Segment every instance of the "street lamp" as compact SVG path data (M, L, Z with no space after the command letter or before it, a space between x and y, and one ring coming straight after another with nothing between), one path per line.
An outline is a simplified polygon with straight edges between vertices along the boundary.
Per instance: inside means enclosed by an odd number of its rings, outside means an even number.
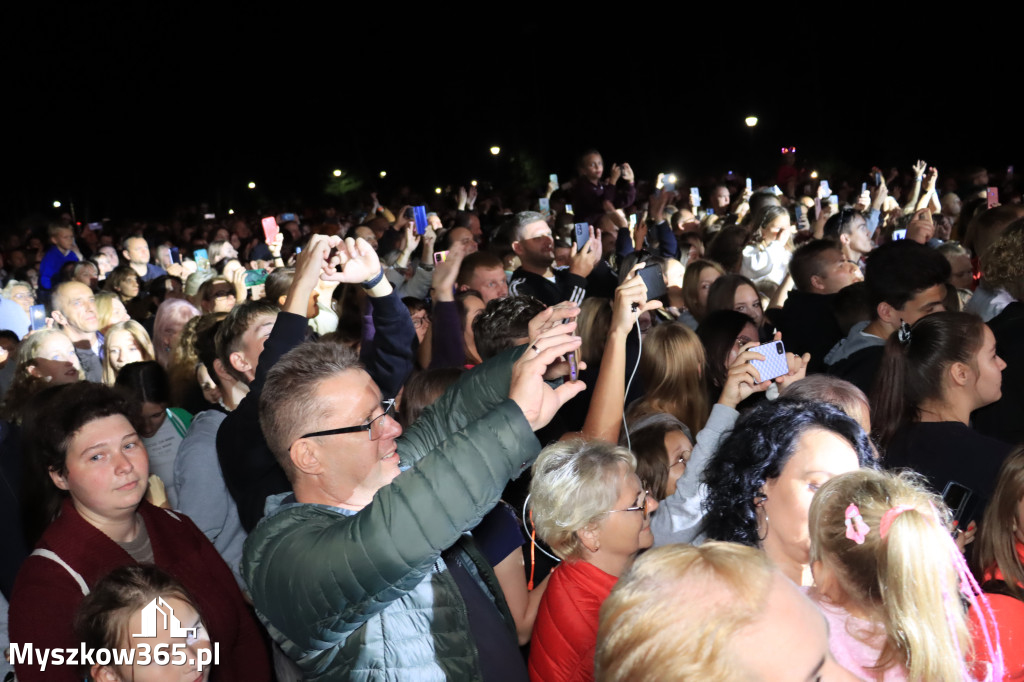
M490 148L490 153L495 156L499 154L501 150L499 146L493 146L491 147Z
M334 177L341 177L343 173L342 174L342 170L338 169L334 169L332 173Z
M435 187L435 194L436 194L440 195L442 192L442 188L440 187Z
M755 116L749 116L745 118L745 124L751 128L755 127L758 123L758 118Z
M471 180L471 186L477 186L477 180Z
M250 181L247 186L248 186L249 189L255 189L256 187L256 183L252 181Z
M53 207L56 208L60 208L62 204L61 203L60 201L56 200L55 199L52 203Z
M387 171L383 170L379 173L380 178L385 178L387 174Z

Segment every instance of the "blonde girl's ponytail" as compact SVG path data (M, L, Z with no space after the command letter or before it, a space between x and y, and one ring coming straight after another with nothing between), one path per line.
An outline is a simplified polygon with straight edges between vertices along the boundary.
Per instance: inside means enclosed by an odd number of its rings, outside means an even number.
M969 679L968 662L972 657L972 644L962 597L974 602L974 592L980 592L947 528L947 512L940 499L926 490L924 483L912 473L894 474L861 469L829 480L817 493L810 509L811 559L828 563L847 599L867 613L870 619L883 625L886 638L874 670L881 672L895 665L905 666L911 681L958 680ZM989 648L999 648L996 636L988 638ZM988 660L1002 661L1000 652ZM989 610L988 625L994 623Z

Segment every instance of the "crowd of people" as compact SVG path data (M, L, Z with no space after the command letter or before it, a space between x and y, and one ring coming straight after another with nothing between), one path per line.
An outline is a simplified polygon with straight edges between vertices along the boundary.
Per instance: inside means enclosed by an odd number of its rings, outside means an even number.
M5 670L17 680L641 680L1009 680L1024 677L1024 379L1024 207L1016 177L975 168L943 179L925 163L821 181L787 149L774 178L719 177L693 184L664 173L642 180L627 162L606 166L597 150L579 156L576 178L523 192L473 185L430 196L368 194L320 211L183 216L169 222L80 224L67 214L43 228L13 232L0 245L0 497L7 519L0 558ZM80 649L84 660L47 665L41 654ZM85 649L129 651L132 660L85 658ZM157 644L182 656L146 657Z

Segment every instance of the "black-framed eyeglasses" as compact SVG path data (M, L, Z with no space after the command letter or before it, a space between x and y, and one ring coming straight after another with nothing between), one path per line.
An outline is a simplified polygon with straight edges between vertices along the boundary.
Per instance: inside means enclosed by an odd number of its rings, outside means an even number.
M641 512L643 520L646 521L649 516L648 499L650 492L649 490L644 490L638 505L636 506L629 507L625 509L609 510L608 513L623 512L633 512L637 511Z
M365 424L320 431L303 435L298 440L309 438L350 433L357 433L363 431L368 431L370 441L379 440L382 436L384 432L385 418L389 417L395 402L394 398L381 401L382 414L372 418Z

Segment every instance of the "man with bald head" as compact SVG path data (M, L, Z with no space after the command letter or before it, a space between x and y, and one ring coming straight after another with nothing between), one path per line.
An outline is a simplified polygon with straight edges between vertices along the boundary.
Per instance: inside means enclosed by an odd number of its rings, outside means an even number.
M51 317L62 332L70 338L88 381L102 382L102 369L101 362L104 340L98 331L99 323L94 293L89 286L78 281L69 281L60 284L53 291Z

